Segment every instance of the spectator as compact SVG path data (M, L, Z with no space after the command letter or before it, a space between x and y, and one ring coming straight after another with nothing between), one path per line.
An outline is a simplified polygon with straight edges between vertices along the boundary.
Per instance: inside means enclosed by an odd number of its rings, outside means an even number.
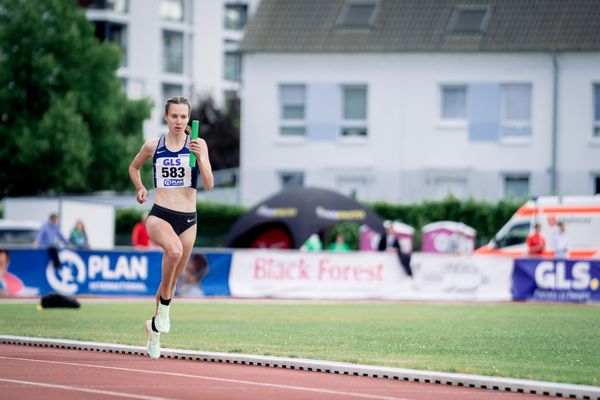
M89 249L89 245L86 231L83 222L80 220L78 220L75 225L70 234L69 242L73 246L78 249Z
M343 252L350 251L350 249L349 245L345 242L345 238L343 234L340 232L336 235L335 241L331 243L328 247L329 250L338 251Z
M132 243L134 247L139 248L147 248L152 247L152 243L147 231L146 226L146 220L148 216L148 212L144 212L141 217L141 220L137 223L135 225L132 232Z
M5 276L7 272L10 259L9 255L8 250L4 249L0 249L0 297L10 296L10 294Z
M66 246L68 243L60 231L58 224L58 219L57 214L52 213L49 217L49 220L43 225L38 232L35 240L33 244L34 247L39 247L46 248L49 256L55 268L58 268L61 264L58 254L57 246L61 243Z
M307 251L321 251L322 249L322 243L318 234L314 233L307 239L301 247L300 250Z
M411 257L411 253L405 253L401 251L400 245L394 230L393 225L391 221L385 221L384 225L386 232L381 238L379 242L378 249L380 251L385 251L392 252L397 254L401 265L404 271L407 276L413 278L412 269L410 263Z
M554 257L558 259L564 259L568 258L568 251L569 245L567 236L564 222L560 220L557 224L557 229L554 233L552 240L552 247L555 253Z
M527 244L528 254L534 256L539 256L543 254L545 249L546 243L544 238L541 234L541 226L539 223L535 223L534 228L534 232L528 235L526 242Z

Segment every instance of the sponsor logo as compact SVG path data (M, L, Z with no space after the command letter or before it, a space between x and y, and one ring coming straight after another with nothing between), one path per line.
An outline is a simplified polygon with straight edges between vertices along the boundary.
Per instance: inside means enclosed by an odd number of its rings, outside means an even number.
M362 220L366 219L366 214L365 210L360 209L354 210L328 210L321 206L317 206L315 210L316 215L321 218L331 220Z
M181 186L184 184L184 180L182 179L165 179L164 182L164 186L168 187L173 186Z
M272 208L265 205L259 207L256 211L257 215L268 217L272 217L289 218L297 216L298 212L297 208L292 207L288 208Z
M570 276L568 276L565 262L542 261L538 264L535 270L535 282L540 289L563 290L586 290L588 289L597 290L599 285L598 279L592 279L590 272L590 262L574 262Z
M196 219L194 218L192 219L187 219L188 224L189 223L194 221Z
M163 162L163 165L166 166L180 166L182 161L180 158L165 158Z
M51 260L46 267L46 277L51 288L60 293L68 295L73 295L79 292L81 287L87 283L90 290L102 292L113 291L122 291L147 292L145 281L148 277L148 260L146 256L130 256L122 255L117 257L112 265L109 255L101 255L93 254L88 257L87 263L76 253L70 250L63 250L58 254L62 264L56 269Z
M155 152L158 154L159 154L163 153L167 150L161 150L159 151Z

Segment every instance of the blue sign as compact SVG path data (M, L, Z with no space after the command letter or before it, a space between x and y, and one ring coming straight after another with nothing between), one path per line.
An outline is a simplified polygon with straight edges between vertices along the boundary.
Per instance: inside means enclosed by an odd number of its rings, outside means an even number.
M133 295L138 296L155 295L161 280L162 270L162 251L96 251L63 249L59 250L60 266L55 267L49 257L46 250L36 249L11 249L8 272L17 282L15 295L43 295L50 292L57 292L68 295ZM208 262L201 275L194 275L193 280L187 279L188 287L195 287L199 290L189 292L189 295L213 295L230 296L228 278L231 261L231 253L196 253L191 258L201 257ZM178 286L183 285L183 279L193 267L190 262Z
M600 261L590 260L560 260L538 259L515 259L512 280L512 294L514 300L532 300L566 302L579 302L600 301Z

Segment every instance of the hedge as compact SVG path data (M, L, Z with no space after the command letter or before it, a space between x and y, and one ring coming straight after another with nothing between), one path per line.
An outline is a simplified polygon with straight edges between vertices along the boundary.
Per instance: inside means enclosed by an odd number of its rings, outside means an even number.
M399 220L415 228L414 249L420 249L422 227L431 222L446 220L461 222L477 230L477 246L490 240L497 231L502 227L523 203L513 200L502 200L497 203L492 203L470 199L460 200L452 196L440 201L425 201L421 203L403 204L393 204L378 202L365 204L383 219ZM197 202L197 208L199 225L196 246L203 247L220 247L232 224L248 210L244 207L202 202ZM116 212L116 245L131 245L130 234L136 222L140 220L142 212L134 209L123 209ZM329 232L326 243L332 241L336 231L344 231L351 248L356 248L358 244L358 224L346 224ZM357 230L353 234L350 230Z

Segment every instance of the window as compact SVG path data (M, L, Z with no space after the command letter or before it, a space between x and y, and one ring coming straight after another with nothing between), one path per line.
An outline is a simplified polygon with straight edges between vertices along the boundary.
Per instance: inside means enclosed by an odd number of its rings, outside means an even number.
M594 95L593 93L594 101L594 117L593 138L600 138L600 84L594 84Z
M224 22L224 26L226 29L240 31L244 29L247 19L247 4L225 4Z
M338 25L345 27L356 28L373 26L377 15L378 7L378 2L365 0L364 1L354 0L347 1L342 10L338 19Z
M114 43L118 45L121 51L121 55L120 66L127 66L127 25L116 23L108 21L94 21L95 29L95 35L99 40Z
M367 115L367 85L347 85L342 87L342 96L343 108L342 112L343 120L341 126L341 136L345 137L358 136L363 137L367 136L367 129L366 125Z
M162 88L161 117L160 116L163 125L167 125L166 124L162 116L162 112L164 112L164 106L169 98L180 96L184 96L183 90L183 86L178 84L163 83Z
M288 84L279 86L280 104L280 117L281 121L280 134L283 136L305 136L305 131L304 121L305 115L305 107L306 85L286 85Z
M84 8L91 9L111 10L116 12L125 13L128 11L128 0L79 0L79 5Z
M508 175L504 177L504 197L518 199L524 199L529 197L529 176L519 175Z
M241 54L238 52L225 52L224 69L224 76L226 80L232 81L239 82L241 77Z
M159 14L162 19L174 21L184 21L184 0L161 0L159 10Z
M442 175L434 176L432 180L433 182L433 191L432 196L434 199L441 200L450 196L457 198L465 198L467 191L467 177L459 174L449 174L447 175Z
M163 31L163 63L164 72L183 74L183 35L181 32Z
M336 189L337 191L346 195L351 198L356 199L364 198L368 194L369 178L366 176L360 176L344 175L336 177Z
M501 122L500 131L502 137L527 137L531 136L531 84L506 84L501 86L501 110L500 114Z
M511 227L507 233L502 237L497 239L496 248L502 248L517 245L525 243L530 230L530 224L527 222L517 224Z
M466 119L466 86L461 85L459 86L442 86L441 91L441 119Z
M448 26L448 30L453 33L462 34L478 34L484 32L488 25L491 14L491 8L488 6L483 6L473 5L471 6L456 6L453 11L449 20Z
M593 194L600 194L600 175L597 175L593 177L594 183L594 190Z
M285 172L280 172L279 174L281 190L286 189L298 187L302 187L304 184L304 172L300 171L289 171Z

